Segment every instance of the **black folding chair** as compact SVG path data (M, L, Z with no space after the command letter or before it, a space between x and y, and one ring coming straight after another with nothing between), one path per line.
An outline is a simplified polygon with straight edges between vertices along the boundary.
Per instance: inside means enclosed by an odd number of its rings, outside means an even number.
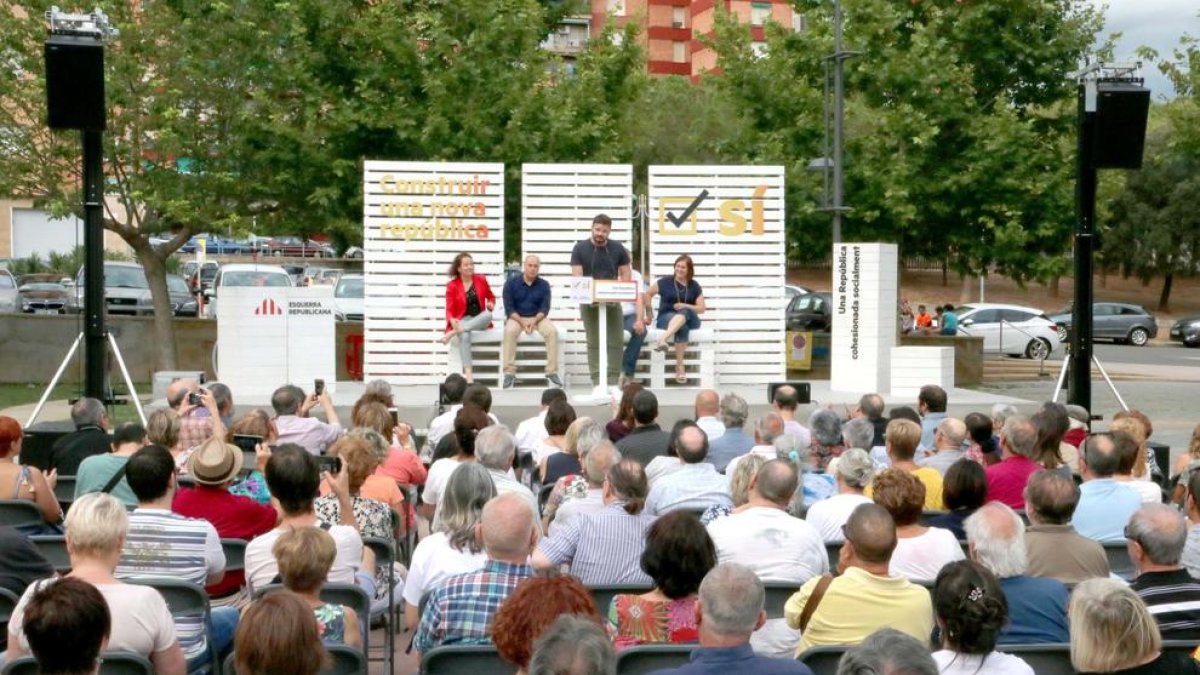
M1126 541L1118 542L1102 542L1111 572L1127 580L1131 580L1137 576L1137 572L1129 553Z
M553 483L541 485L538 495L538 502L539 516L544 516L545 512L545 508L555 484Z
M37 535L28 537L30 541L41 554L54 568L59 574L65 574L73 568L66 548L65 535Z
M172 616L178 625L180 619L199 617L204 628L205 650L212 668L216 669L220 664L213 640L213 636L209 598L203 587L197 584L173 578L153 577L135 577L126 579L126 583L148 586L153 588L160 593L166 602Z
M390 540L374 537L363 537L363 544L374 552L377 569L386 569L387 589L387 608L384 620L385 636L385 643L382 647L383 651L376 660L368 651L368 661L383 661L386 673L394 673L394 658L396 622L396 608L394 602L395 581L393 566L395 555L395 544Z
M357 614L362 627L362 650L364 660L369 652L370 605L371 601L365 590L354 584L342 583L326 583L322 588L319 595L322 601L331 604L347 606L354 610ZM257 599L270 592L283 589L283 584L270 584L254 588L253 597Z
M330 666L321 671L321 675L367 675L367 661L363 653L354 648L342 645L332 645L325 647L331 658ZM235 653L231 653L225 660L221 671L221 675L237 675Z
M829 560L830 568L831 572L836 574L836 570L838 569L839 555L843 543L839 542L835 543L830 542L826 542L825 546Z
M453 645L435 648L422 655L421 670L422 675L460 675L464 673L473 673L479 675L507 675L516 673L517 667L501 658L495 647L490 645Z
M74 497L76 485L76 476L58 476L54 491L56 499L65 513L69 508L70 504L74 501Z
M640 584L614 584L606 585L590 586L588 589L592 596L601 615L606 616L613 597L619 594L632 594L639 595L650 591L652 589Z
M19 599L19 597L6 588L0 587L0 623L6 624L11 616Z
M692 651L698 646L693 644L655 644L635 646L625 649L618 654L617 669L621 675L642 675L664 669L671 669L688 663Z
M26 525L39 525L45 522L40 509L33 501L21 499L2 499L0 503L0 524L14 527Z
M146 657L132 652L122 651L105 651L100 654L100 675L154 675L154 669L152 664ZM29 655L8 663L2 671L3 675L37 675L41 672L35 659Z
M797 585L791 582L765 581L764 586L765 593L764 608L768 617L773 619L784 618L784 608L787 602L799 589Z
M1069 644L1057 644L998 645L996 650L1022 658L1037 675L1072 675L1076 672L1071 663Z
M849 647L844 645L828 646L810 647L797 658L810 668L815 675L836 675L838 668L839 660Z

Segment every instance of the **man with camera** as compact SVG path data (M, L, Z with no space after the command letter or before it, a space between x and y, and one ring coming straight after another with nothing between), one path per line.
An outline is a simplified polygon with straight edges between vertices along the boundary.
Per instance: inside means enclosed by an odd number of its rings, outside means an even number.
M215 397L212 392L201 388L195 379L180 379L170 384L167 390L167 404L180 415L181 421L179 439L181 447L190 449L200 445L213 436L225 437L225 426L221 419L221 412Z
M343 429L335 409L322 380L316 380L316 386L313 394L306 396L300 388L291 384L280 387L272 395L271 402L276 415L275 423L278 433L278 444L293 443L305 448L312 455L322 455L325 449L343 435ZM325 413L326 423L309 415L311 409L319 404Z

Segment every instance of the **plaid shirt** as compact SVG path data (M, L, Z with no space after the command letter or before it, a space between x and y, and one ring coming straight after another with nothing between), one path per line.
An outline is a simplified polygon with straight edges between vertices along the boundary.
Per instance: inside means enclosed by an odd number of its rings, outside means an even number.
M481 570L452 576L431 592L422 615L413 643L413 650L424 653L437 646L456 644L487 644L491 642L489 629L492 618L500 606L520 582L532 576L533 570L529 565L516 565L489 559Z
M180 447L185 450L189 450L204 443L213 435L213 419L209 417L201 417L193 415L189 415L181 418L179 438Z

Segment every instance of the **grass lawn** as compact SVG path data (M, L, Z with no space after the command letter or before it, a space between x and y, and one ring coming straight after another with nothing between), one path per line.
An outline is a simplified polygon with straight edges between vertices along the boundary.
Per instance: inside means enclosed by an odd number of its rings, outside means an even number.
M17 406L37 404L45 389L45 383L0 383L0 411ZM129 421L139 421L135 407L131 404L115 405L109 408L110 419L114 425ZM70 383L60 383L54 389L49 399L51 401L62 401L76 399L81 395L82 385ZM150 383L134 384L138 391L143 397L143 401L148 400L151 389ZM118 396L127 393L124 384L114 385Z

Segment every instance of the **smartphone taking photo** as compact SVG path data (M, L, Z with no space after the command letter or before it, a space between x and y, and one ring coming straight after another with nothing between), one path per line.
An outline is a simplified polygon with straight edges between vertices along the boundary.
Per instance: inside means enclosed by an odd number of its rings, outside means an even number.
M253 435L234 434L232 437L233 443L243 451L252 453L256 451L257 446L263 442L263 436Z
M337 474L341 473L342 467L342 458L339 456L327 456L323 455L317 457L321 471L330 473L331 474Z
M323 379L314 379L314 394L319 397L323 392L325 383Z

